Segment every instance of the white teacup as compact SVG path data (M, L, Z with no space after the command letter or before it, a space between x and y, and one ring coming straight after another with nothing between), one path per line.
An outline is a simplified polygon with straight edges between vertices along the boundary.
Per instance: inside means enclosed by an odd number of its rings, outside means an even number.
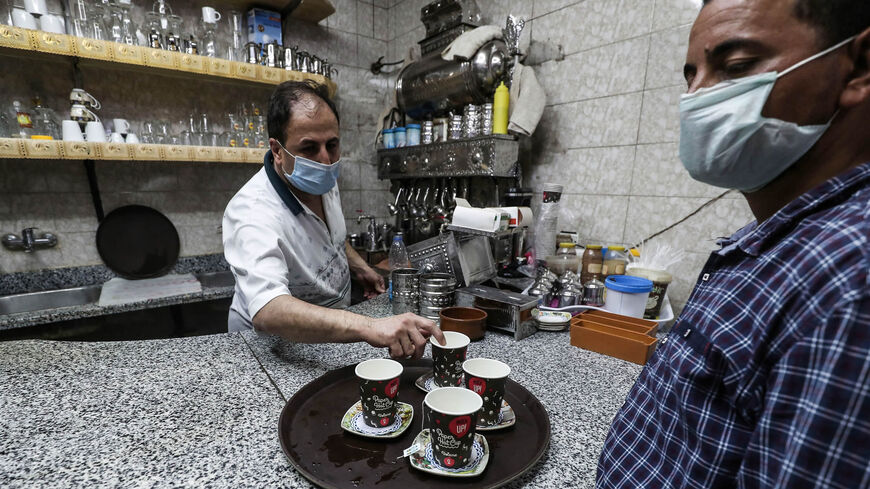
M35 30L39 28L37 19L35 17L25 10L20 8L14 8L12 11L13 25L16 27Z
M125 140L124 136L120 133L116 132L112 132L110 136L109 141L113 143L123 143L126 141Z
M212 7L204 6L202 9L202 18L203 22L213 24L218 22L222 17L220 13Z
M85 129L85 134L88 142L106 142L106 134L105 129L101 122L97 121L87 122Z
M82 104L73 104L70 109L70 119L75 121L82 122L98 121L100 120L98 116L86 106Z
M79 122L72 120L62 120L62 137L64 141L84 141L84 137Z
M83 89L75 88L70 92L70 100L71 104L78 104L85 105L93 109L97 110L101 108L100 102L94 97Z
M117 118L113 119L114 131L121 134L129 134L131 126L129 122L125 119Z
M40 19L40 26L43 31L61 34L65 34L66 32L63 18L61 16L53 14L42 15Z
M125 142L129 144L137 144L139 143L139 139L136 135L135 133L128 133L125 138Z

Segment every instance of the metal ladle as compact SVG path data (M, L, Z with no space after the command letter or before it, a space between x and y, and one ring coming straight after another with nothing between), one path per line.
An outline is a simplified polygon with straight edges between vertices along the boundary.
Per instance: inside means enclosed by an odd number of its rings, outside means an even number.
M404 190L404 186L400 186L399 190L397 192L395 200L393 203L388 204L388 211L391 216L397 215L399 211L398 204L399 206L399 201Z

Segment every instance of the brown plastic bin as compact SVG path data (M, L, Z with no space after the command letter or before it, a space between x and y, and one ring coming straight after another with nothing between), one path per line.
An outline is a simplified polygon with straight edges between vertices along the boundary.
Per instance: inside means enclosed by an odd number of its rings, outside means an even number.
M570 327L570 342L574 346L639 364L644 365L655 351L658 340L645 334L637 333L614 327L581 320Z
M624 326L628 330L654 336L657 334L659 326L658 322L597 310L588 310L574 318L575 321L584 320L588 320L607 325L616 326Z

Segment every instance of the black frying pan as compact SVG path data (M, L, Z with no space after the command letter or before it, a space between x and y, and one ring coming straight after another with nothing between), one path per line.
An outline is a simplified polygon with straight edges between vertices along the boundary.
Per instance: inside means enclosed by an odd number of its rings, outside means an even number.
M106 265L119 276L129 279L139 279L157 277L165 274L172 269L178 259L180 248L179 236L175 227L167 217L155 209L139 205L129 205L114 209L103 220L98 227L96 238L98 253Z

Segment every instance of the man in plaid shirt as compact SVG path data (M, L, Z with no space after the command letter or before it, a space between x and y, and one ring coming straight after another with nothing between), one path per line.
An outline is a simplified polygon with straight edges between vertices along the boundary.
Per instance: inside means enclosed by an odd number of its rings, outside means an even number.
M681 101L681 160L694 178L711 184L742 190L757 220L723 241L709 259L680 318L640 376L614 420L598 464L597 485L602 488L870 488L870 180L870 0L706 0L691 31L685 71L689 93Z

